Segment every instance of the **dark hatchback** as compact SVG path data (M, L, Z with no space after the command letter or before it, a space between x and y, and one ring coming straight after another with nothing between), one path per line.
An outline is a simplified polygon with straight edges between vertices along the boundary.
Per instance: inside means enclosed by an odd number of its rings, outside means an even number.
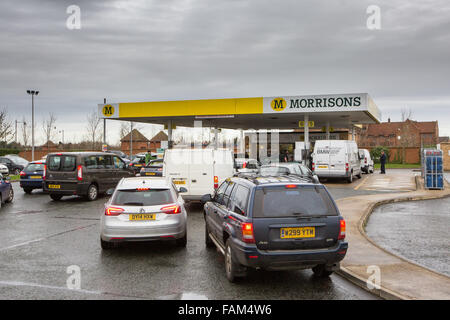
M154 159L156 160L151 160L147 165L141 168L140 172L140 176L162 176L163 172L163 159Z
M54 201L59 200L64 196L76 195L82 196L91 201L97 199L98 195L107 191L108 189L115 188L117 184L122 178L134 176L133 172L127 168L126 164L122 161L120 157L114 154L99 152L68 152L64 153L52 153L47 156L44 174L44 191L48 192L50 196Z
M30 194L33 189L43 189L43 178L45 163L41 161L35 161L29 163L20 173L20 187L23 189L25 193Z
M317 277L327 277L334 271L339 269L339 263L345 256L349 244L345 241L345 222L326 187L310 178L289 175L273 177L233 177L222 183L213 196L205 195L202 200L206 202L204 207L205 225L205 241L207 246L216 246L225 256L225 267L227 278L232 282L238 277L246 275L247 268L259 268L267 270L312 269Z

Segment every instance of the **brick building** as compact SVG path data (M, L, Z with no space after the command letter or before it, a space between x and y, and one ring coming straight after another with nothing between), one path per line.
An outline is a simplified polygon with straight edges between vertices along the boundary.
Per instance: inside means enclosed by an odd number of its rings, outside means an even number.
M421 147L435 147L439 142L439 130L437 121L423 122L413 121L409 119L403 122L386 122L378 124L373 124L363 125L359 133L358 142L359 148L371 149L377 146L382 146L390 149L390 162L420 163L420 151Z
M139 130L133 128L132 134L133 152L134 154L148 151L155 152L159 148L161 148L161 141L168 141L168 136L162 130L157 134L150 140L143 135ZM121 151L126 152L124 153L129 153L130 149L130 142L131 144L130 134L128 134L121 139Z

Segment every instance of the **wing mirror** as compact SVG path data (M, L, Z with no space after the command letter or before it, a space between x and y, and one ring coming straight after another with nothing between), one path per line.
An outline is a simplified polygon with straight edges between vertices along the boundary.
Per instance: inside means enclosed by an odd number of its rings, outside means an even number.
M185 193L189 191L184 187L180 187L178 190L179 193Z
M207 202L212 201L212 199L211 194L206 194L202 196L201 201L202 203L206 203Z
M110 190L109 188L106 192L107 197L108 196L112 196L113 192L114 194L114 190L112 187Z

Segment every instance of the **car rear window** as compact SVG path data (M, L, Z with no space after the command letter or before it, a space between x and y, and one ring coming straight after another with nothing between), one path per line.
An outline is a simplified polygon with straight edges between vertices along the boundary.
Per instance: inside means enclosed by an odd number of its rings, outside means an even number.
M253 217L281 217L304 216L335 216L338 214L330 196L323 187L313 186L298 186L295 188L286 188L284 185L279 187L266 187L256 190L255 195L253 209Z
M170 204L175 202L172 192L168 189L161 189L139 190L131 189L133 190L117 190L114 195L112 201L112 205L131 206L150 206L159 205Z
M48 170L53 171L74 171L76 168L76 157L74 156L62 155L53 155L55 156L50 156L48 160Z
M290 174L290 170L289 169L285 167L269 166L267 167L261 167L260 172L261 175L264 176L273 176L284 175L288 175Z
M25 169L25 171L43 171L44 169L44 164L39 164L35 163L33 164L29 164Z

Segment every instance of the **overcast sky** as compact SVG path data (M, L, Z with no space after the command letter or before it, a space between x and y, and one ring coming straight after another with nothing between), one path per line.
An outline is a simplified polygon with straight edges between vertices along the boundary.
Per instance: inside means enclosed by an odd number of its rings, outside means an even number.
M64 128L66 140L80 141L85 130L86 115L106 98L111 102L168 100L368 92L382 111L384 122L390 117L392 121L400 120L402 108L411 108L414 120L426 121L439 120L440 135L450 135L450 2L445 0L328 1L216 0L62 1L13 1L1 0L0 8L0 108L7 108L11 120L20 119L24 114L30 122L30 97L26 93L26 89L38 89L40 93L36 100L37 119L36 132L41 135L41 119L51 111L57 116L57 128ZM378 5L381 9L381 30L369 30L366 25L368 5ZM68 5L78 5L81 9L81 30L71 30L66 27ZM118 125L110 125L108 143L118 141ZM145 135L152 133L148 126L142 126Z

